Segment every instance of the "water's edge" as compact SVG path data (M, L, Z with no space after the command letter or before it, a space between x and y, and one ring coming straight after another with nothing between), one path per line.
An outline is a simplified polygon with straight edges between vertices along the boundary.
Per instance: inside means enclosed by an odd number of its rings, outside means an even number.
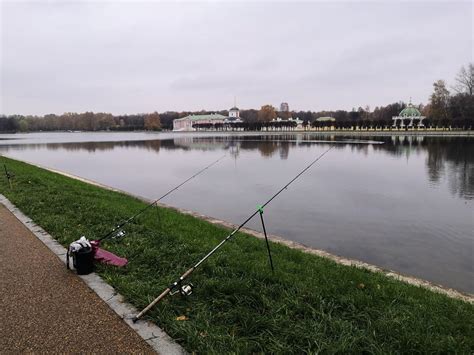
M388 277L416 286L422 287L438 293L440 293L452 298L462 300L474 304L474 295L430 282L422 279L407 275L358 260L336 255L323 250L307 246L301 243L291 241L279 236L269 234L268 237L271 241L284 245L290 248L300 250L306 253L312 254L329 259L341 265L352 266L369 270L369 271L381 273ZM118 192L123 194L140 200L146 203L152 203L152 200L132 194L126 191L122 190L68 173L29 162L9 157L7 158L18 161L58 174L92 185L111 191ZM176 207L161 203L157 203L158 206L171 209L180 213L190 215L194 217L231 230L235 229L237 225L192 211ZM242 232L260 239L265 239L264 234L248 228L241 228Z

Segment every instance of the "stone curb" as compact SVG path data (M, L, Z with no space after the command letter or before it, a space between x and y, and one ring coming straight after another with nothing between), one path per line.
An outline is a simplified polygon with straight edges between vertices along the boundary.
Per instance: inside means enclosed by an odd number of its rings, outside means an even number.
M104 302L158 353L163 354L186 354L185 350L160 328L151 322L144 320L140 320L133 324L132 317L140 312L135 307L125 302L123 296L117 293L114 288L105 282L100 276L95 273L87 275L78 275ZM65 257L67 250L42 228L36 224L28 217L24 214L4 196L0 193L0 203L4 206L43 243L66 265Z

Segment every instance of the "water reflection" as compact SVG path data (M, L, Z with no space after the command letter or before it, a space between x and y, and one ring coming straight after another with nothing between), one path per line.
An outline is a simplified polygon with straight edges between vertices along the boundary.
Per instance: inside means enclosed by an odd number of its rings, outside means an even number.
M469 137L399 137L395 136L384 140L385 144L382 146L374 146L374 150L380 149L391 154L398 156L404 155L408 157L413 154L426 153L426 158L425 163L426 167L427 177L431 184L435 185L439 185L443 177L447 177L451 193L460 197L468 199L474 199L474 139Z
M474 293L472 200L474 196L474 138L457 137L376 136L372 137L328 136L313 134L162 134L156 135L134 134L110 135L104 134L53 135L39 134L19 140L0 142L0 153L73 174L151 199L155 198L227 152L233 159L224 159L216 166L166 198L165 203L239 224L255 206L265 200L312 160L334 143L334 149L267 210L268 229L271 233L337 254L362 260L469 292ZM261 229L259 221L249 221L249 228Z
M351 152L368 155L370 151L408 159L413 155L418 155L422 152L426 157L425 161L427 180L434 186L438 185L446 178L451 194L470 200L474 198L474 139L470 137L381 136L366 137L348 136L330 136L322 138L308 134L288 133L290 134L266 135L180 136L170 139L139 140L131 141L58 143L50 143L11 145L7 143L0 146L0 151L7 152L11 151L36 150L46 149L53 151L86 151L90 153L113 150L117 148L137 148L159 153L162 149L166 150L201 151L226 150L234 159L238 159L241 151L258 151L263 158L269 158L277 154L281 160L289 159L291 149L317 144L327 146L334 144L337 151L349 148Z

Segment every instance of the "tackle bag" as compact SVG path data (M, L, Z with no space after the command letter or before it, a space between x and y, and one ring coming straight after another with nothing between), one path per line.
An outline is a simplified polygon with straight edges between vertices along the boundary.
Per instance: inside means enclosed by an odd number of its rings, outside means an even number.
M69 264L71 256L73 260L73 265L79 275L84 275L92 273L94 269L94 254L92 246L90 242L83 236L80 239L70 244L66 256L66 265L69 270L70 266Z

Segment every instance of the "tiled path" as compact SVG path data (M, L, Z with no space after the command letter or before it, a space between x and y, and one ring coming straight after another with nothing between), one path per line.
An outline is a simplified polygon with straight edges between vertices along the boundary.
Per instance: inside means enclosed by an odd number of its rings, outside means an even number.
M56 256L4 207L0 205L0 353L25 352L125 353L154 353L153 349L124 322L79 278L72 272L67 270L64 265Z

